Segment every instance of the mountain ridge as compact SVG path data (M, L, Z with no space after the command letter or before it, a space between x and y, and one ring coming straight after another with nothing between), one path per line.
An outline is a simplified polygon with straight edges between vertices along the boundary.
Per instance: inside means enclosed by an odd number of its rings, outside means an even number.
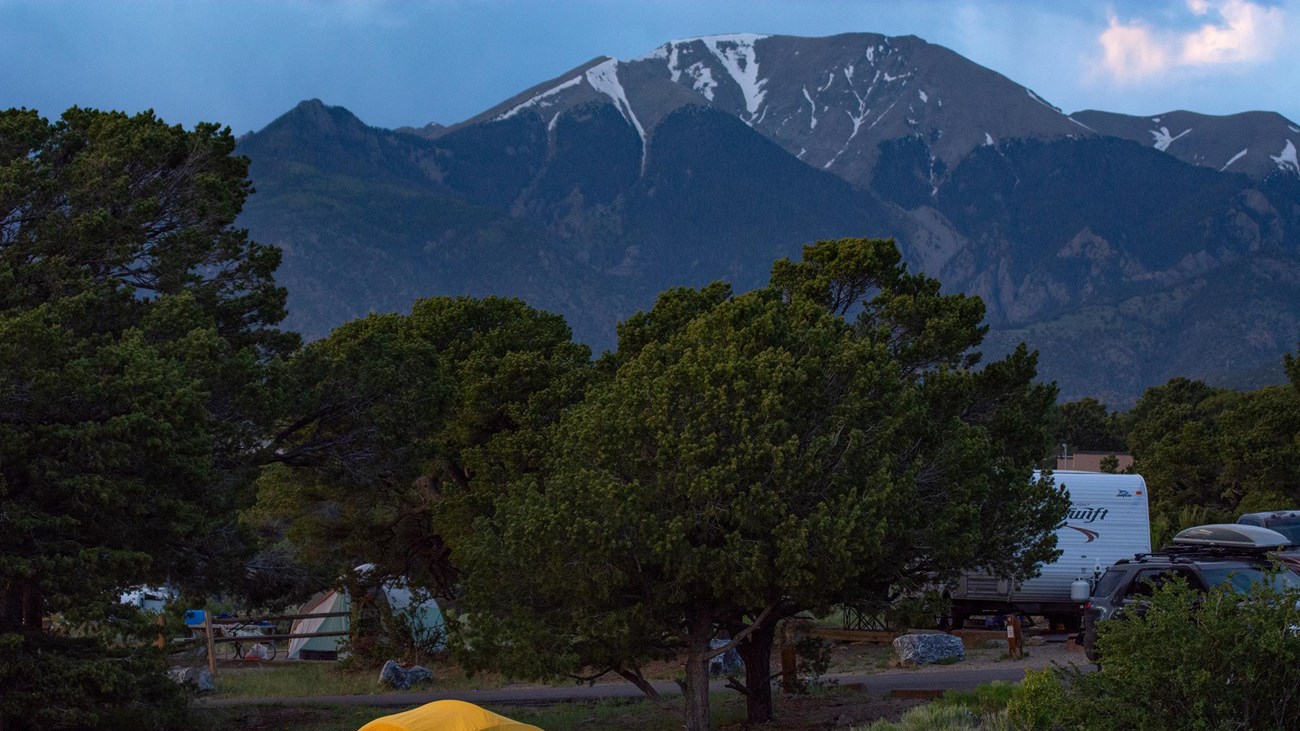
M613 345L613 322L650 305L659 290L724 278L741 290L763 284L772 261L817 238L857 235L896 237L910 266L987 300L991 352L1010 346L1002 332L1042 336L1043 374L1061 382L1065 397L1105 393L1116 404L1132 398L1161 370L1160 357L1189 374L1257 370L1300 338L1300 308L1281 275L1300 255L1300 168L1262 167L1250 153L1226 167L1218 158L1243 135L1261 139L1295 127L1281 115L1171 116L1201 129L1159 146L1149 119L1089 111L1067 115L1018 83L920 38L848 33L823 39L729 34L667 42L631 62L600 56L452 125L382 131L318 102L240 142L258 188L294 205L283 211L254 200L243 221L257 236L285 246L292 322L315 338L339 323L344 310L325 295L333 288L371 309L403 309L417 296L443 293L510 294L564 314L580 337L599 349ZM1174 310L1157 326L1140 324L1121 303L1146 301L1223 302L1228 280L1246 299L1239 307L1277 325L1272 340L1241 324L1232 312ZM1132 319L1135 335L1082 342L1042 323L1078 322L1085 315L1109 324ZM1097 380L1077 364L1135 363L1136 379ZM1247 363L1217 356L1234 327L1260 346L1240 349ZM1176 339L1182 327L1209 353L1202 364ZM1238 268L1262 255L1273 268ZM351 256L377 263L338 267ZM306 178L311 196L293 193ZM1265 318L1265 303L1285 316Z

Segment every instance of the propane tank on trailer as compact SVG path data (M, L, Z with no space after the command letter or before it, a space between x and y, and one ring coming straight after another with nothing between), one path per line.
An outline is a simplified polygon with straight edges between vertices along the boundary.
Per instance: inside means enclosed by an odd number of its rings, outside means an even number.
M1083 578L1079 578L1072 582L1070 586L1070 593L1071 601L1078 602L1083 602L1088 600L1091 592L1091 582Z

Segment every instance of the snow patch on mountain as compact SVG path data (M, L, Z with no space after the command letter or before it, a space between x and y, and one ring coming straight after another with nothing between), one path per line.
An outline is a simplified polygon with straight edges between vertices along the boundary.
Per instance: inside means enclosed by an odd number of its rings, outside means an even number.
M1300 162L1297 158L1297 150L1293 142L1288 139L1284 148L1277 156L1270 156L1280 170L1300 173Z
M928 103L928 97L927 93L923 90L918 90L919 97L923 103Z
M993 138L990 133L986 131L985 134L985 146L992 146L996 144Z
M631 107L624 89L618 79L617 69L618 61L610 59L589 69L586 73L587 82L598 92L610 97L616 107L624 117L637 131L642 143L642 171L645 167L647 147L646 133Z
M1153 145L1157 150L1166 151L1171 143L1189 133L1191 129L1187 129L1175 136L1171 136L1167 127L1162 127L1157 130L1149 130L1154 139Z
M877 117L877 119L867 128L869 129L873 128L883 119L886 114L893 109L897 102L891 103L889 107Z
M1096 130L1070 116L1067 116L1067 119L1077 125L1091 132L1096 133Z
M805 85L803 88L803 95L808 102L811 108L811 113L810 129L815 129L817 124L816 109L816 105Z
M554 102L549 97L554 97L564 90L575 86L581 82L582 76L577 76L536 95L528 100L497 116L494 121L509 119L525 109L534 106L545 107Z
M1027 87L1025 90L1030 98L1048 108L1058 113L1062 113L1060 109L1044 100Z
M1220 172L1224 171L1235 162L1247 154L1248 148L1242 150L1236 154L1230 159L1220 168Z
M827 90L832 84L834 80L834 72L828 72L828 77L826 83L817 89L819 92L823 92Z
M694 80L692 87L695 91L700 93L710 101L714 100L714 95L717 84L712 75L712 70L701 62L698 62L686 69L686 73L691 76Z
M743 33L703 37L699 39L706 47L722 64L732 78L739 85L744 96L747 111L752 118L762 103L765 95L763 88L765 80L758 77L759 66L755 49L756 42L768 36Z
M1300 128L1296 128L1298 127L1292 125L1288 125L1288 127L1291 131L1296 133L1300 133Z

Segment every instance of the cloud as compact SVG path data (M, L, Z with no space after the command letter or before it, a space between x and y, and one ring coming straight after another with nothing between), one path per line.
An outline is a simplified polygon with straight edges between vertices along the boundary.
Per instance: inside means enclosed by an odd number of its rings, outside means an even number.
M1161 31L1140 20L1124 22L1111 13L1107 28L1097 38L1104 51L1100 69L1120 83L1133 83L1157 77L1175 68L1254 64L1270 60L1282 46L1285 35L1285 14L1280 7L1267 7L1249 0L1186 0L1186 8L1192 15L1210 21L1189 32Z

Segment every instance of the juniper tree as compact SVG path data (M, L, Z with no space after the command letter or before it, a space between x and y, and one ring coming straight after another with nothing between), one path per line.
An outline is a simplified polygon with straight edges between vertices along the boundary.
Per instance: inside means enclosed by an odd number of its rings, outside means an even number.
M771 716L768 656L777 620L803 610L822 612L840 602L888 596L895 588L979 566L1022 577L1054 553L1053 530L1065 511L1064 497L1030 475L1049 447L1047 425L1054 388L1034 383L1034 358L1024 349L976 371L983 310L977 299L939 294L938 282L906 272L891 241L843 240L806 247L803 262L778 262L770 287L734 297L716 285L694 294L675 290L621 329L620 350L603 361L610 372L545 432L551 447L540 470L507 480L491 513L481 515L456 547L467 569L465 606L471 620L462 637L471 659L526 675L616 672L635 678L642 663L680 651L685 654L687 728L708 726L708 664L711 641L725 628L747 660L745 685L752 722Z

